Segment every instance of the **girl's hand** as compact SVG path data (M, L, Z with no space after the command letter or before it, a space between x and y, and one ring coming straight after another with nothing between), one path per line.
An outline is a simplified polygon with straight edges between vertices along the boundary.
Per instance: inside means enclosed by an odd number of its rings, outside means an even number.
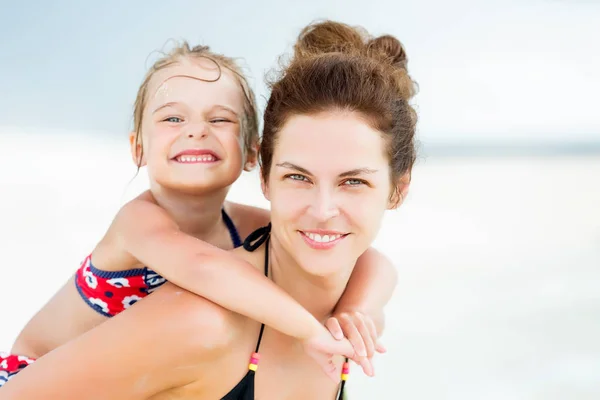
M373 320L365 314L356 311L350 312L341 311L336 313L326 321L325 325L332 336L338 340L343 341L346 339L350 342L354 350L354 356L350 358L362 367L363 371L369 376L374 376L374 369L372 363L372 358L375 352L384 353L386 349L379 340Z
M353 359L356 357L352 344L345 338L338 339L333 337L331 333L321 325L322 330L316 333L312 336L302 341L303 348L308 355L316 361L324 372L335 382L341 381L342 365L333 358L339 355Z

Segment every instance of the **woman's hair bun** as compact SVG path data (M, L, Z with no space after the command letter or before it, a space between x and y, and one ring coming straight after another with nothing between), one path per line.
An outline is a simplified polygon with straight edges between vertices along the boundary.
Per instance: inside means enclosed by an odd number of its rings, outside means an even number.
M364 33L355 28L342 23L330 21L326 21L311 24L304 28L299 35L294 47L295 57L305 57L316 56L321 54L338 52L347 53L353 53L362 50L365 45L365 37Z
M404 48L398 39L390 35L384 35L370 40L367 45L369 53L378 53L378 55L386 57L393 65L401 68L406 69L407 65L407 56Z
M363 28L350 26L346 24L332 21L324 21L310 24L301 31L294 46L294 59L297 60L329 53L342 53L367 56L389 64L398 68L407 69L407 55L400 41L392 35L384 35L374 38Z

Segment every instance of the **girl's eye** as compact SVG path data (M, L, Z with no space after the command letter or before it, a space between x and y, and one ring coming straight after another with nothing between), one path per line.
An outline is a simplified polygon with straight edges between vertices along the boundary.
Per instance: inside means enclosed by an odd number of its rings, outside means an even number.
M231 121L225 118L216 118L209 121L212 123L224 123L231 122Z
M351 186L357 186L365 184L366 182L362 180L358 179L346 179L348 180L344 181L344 185Z
M309 181L305 176L298 174L291 174L286 176L286 177L291 179L294 180L299 181L303 181L307 182Z
M183 122L182 121L182 119L178 117L169 117L163 120L166 122L177 123Z

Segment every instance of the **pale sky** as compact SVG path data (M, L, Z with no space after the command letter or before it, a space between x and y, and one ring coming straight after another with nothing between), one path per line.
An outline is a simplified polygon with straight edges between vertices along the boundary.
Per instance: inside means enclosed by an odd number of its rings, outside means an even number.
M393 33L405 44L409 57L409 71L421 88L415 102L420 116L419 129L421 140L431 142L455 142L462 139L524 141L600 140L600 52L597 47L600 36L600 2L579 0L396 1L341 1L311 0L299 2L278 0L240 1L176 1L152 0L87 2L75 1L0 1L0 133L24 128L68 130L84 133L97 131L125 135L131 127L132 105L151 53L162 48L170 37L210 45L213 50L243 59L259 96L267 96L263 76L275 64L277 57L289 49L300 29L314 19L329 18L363 26L374 34Z

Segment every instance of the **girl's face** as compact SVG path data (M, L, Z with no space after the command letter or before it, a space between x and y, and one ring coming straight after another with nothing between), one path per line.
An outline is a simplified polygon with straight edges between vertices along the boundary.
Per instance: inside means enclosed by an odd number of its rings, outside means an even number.
M243 115L243 92L237 80L229 70L221 68L222 73L219 79L213 82L206 82L218 78L218 70L215 64L207 59L185 60L157 72L148 84L148 96L142 121L142 144L132 141L132 149L135 158L140 155L140 144L143 148L142 166L146 164L150 180L161 186L190 193L204 193L228 187L240 176L245 159L240 127Z

